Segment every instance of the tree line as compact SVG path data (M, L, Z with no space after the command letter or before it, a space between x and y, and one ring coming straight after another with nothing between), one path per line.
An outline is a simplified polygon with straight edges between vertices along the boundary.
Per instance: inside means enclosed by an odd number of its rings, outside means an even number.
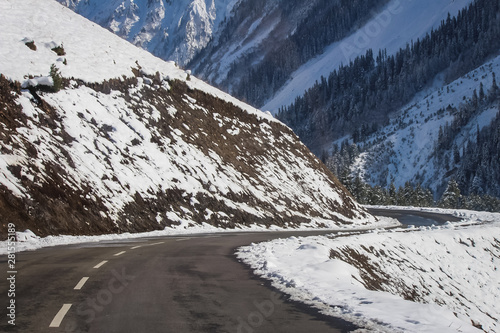
M358 202L362 204L373 205L389 205L402 206L425 207L437 207L451 209L464 209L480 211L500 212L500 198L489 195L472 193L468 195L463 195L457 182L453 179L448 182L446 189L439 199L435 200L431 190L423 187L419 184L414 186L410 182L406 182L404 186L396 188L393 182L387 189L377 186L372 186L364 182L358 177L351 179L343 179L344 184Z
M500 197L500 111L491 124L478 131L476 139L469 139L466 144L461 155L460 152L454 154L455 158L460 160L457 164L457 169L454 175L464 194L488 195Z
M433 162L437 169L444 170L461 195L459 200L455 200L453 205L439 204L448 208L480 208L490 210L495 209L496 202L493 198L500 198L500 90L496 81L495 73L493 73L492 85L487 89L481 84L478 92L474 91L471 99L457 108L449 106L447 111L454 115L453 120L440 127L432 156ZM403 189L396 191L393 183L389 186L389 190L366 184L358 177L353 180L350 174L351 167L363 151L370 149L370 145L362 146L353 141L344 140L340 145L334 145L332 153L322 152L321 159L326 165L354 194L357 199L364 203L371 204L411 205L415 206L436 204L432 198L444 195L439 192L433 193L427 189L422 192L421 185L407 182ZM475 130L475 135L469 136L465 143L459 148L457 144L457 138L461 136L461 132L464 126L468 124L472 118L482 114L485 110L498 107L498 112L489 124ZM451 185L445 181L442 189L446 188L445 194ZM438 202L447 202L447 200L438 200ZM412 198L410 201L404 198ZM446 111L442 110L437 113Z
M341 0L337 1L325 0L316 0L313 5L307 18L298 24L294 34L287 38L277 47L266 55L264 59L257 65L253 65L254 58L252 55L248 56L248 62L243 62L243 66L246 70L241 79L232 89L232 94L241 99L255 106L261 106L281 88L290 77L292 73L309 60L324 52L325 47L348 36L356 26L360 26L370 18L374 12L390 0ZM286 0L279 4L282 9L282 17L286 17L293 7L296 0ZM238 68L232 68L228 75L230 76L239 71L242 64L238 63Z

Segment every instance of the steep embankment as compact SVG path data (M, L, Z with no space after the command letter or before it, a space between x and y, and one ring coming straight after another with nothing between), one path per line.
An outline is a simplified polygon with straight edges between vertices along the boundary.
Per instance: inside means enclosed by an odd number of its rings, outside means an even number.
M0 23L1 35L0 154L0 215L2 222L0 234L5 235L7 222L14 222L19 230L29 228L39 235L64 233L89 234L160 229L170 225L207 223L223 227L252 224L291 226L303 222L364 224L374 222L356 203L326 168L317 160L288 128L266 114L252 108L194 78L190 74L143 51L53 1L32 1L1 1L0 10L8 15Z

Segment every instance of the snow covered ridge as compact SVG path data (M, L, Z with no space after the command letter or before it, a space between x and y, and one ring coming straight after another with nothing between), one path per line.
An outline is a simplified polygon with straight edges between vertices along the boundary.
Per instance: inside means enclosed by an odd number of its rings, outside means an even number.
M0 11L7 14L0 24L0 92L0 208L0 219L14 223L19 231L29 229L39 236L62 234L78 235L145 231L177 226L188 220L191 226L204 223L225 228L254 224L295 227L307 222L315 226L344 225L356 226L372 224L377 221L357 204L326 168L320 163L288 128L273 118L213 88L184 71L145 52L51 0L0 0ZM35 80L35 84L25 84L37 77L46 77L54 66L58 70L51 82L61 81L61 90L50 88L50 80ZM0 236L6 231L2 225Z
M500 274L500 214L463 211L440 211L448 213L456 213L467 218L462 222L436 227L427 227L365 233L343 233L329 236L293 238L251 245L239 249L238 257L253 268L258 275L271 280L274 286L291 295L292 299L309 304L326 314L343 318L360 326L360 332L482 332L495 332L499 330L498 322L500 310L498 303Z
M9 79L25 83L30 75L36 77L47 77L53 64L59 68L62 76L66 78L75 78L89 83L100 82L114 78L127 77L134 77L134 69L140 68L141 73L154 76L158 72L164 78L185 81L188 75L186 71L180 69L171 61L167 62L142 49L134 47L129 43L56 2L49 0L28 0L20 2L13 0L0 0L0 10L5 14L0 23L2 29L0 56L0 73ZM252 107L191 76L188 84L193 89L199 89L231 103L250 113L256 114L269 120L275 120L271 115L263 113ZM37 48L34 52L27 44L32 43ZM62 50L64 55L56 54L57 47ZM21 24L20 17L27 22Z

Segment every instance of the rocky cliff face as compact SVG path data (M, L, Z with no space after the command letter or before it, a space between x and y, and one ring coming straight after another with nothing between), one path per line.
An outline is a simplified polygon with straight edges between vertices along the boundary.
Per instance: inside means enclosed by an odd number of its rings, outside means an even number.
M341 185L288 128L268 114L259 111L213 88L170 63L166 63L137 48L50 0L1 2L0 9L10 17L1 22L0 48L7 51L1 61L0 100L0 234L5 235L7 222L15 222L18 229L29 228L39 235L63 234L94 234L114 232L136 232L163 228L169 226L206 223L229 228L252 224L291 226L312 222L321 225L366 224L376 221L357 205ZM24 16L34 17L30 26L22 28Z
M164 0L114 0L110 1L90 0L57 0L57 1L85 17L110 30L119 36L131 42L135 45L146 49L161 58L175 61L183 65L193 58L196 53L207 45L217 27L224 19L237 1L233 0L182 0L178 1Z

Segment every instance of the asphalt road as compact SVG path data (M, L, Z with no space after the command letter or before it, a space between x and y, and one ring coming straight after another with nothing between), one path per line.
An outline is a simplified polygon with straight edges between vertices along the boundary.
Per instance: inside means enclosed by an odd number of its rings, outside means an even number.
M381 216L385 216L394 218L399 220L403 224L407 225L424 226L424 225L429 226L433 224L437 225L446 223L447 222L457 222L461 220L460 218L450 215L446 214L418 211L392 209L372 208L368 208L368 210L372 215Z
M321 232L283 232L279 233L247 233L219 235L204 235L189 237L166 237L73 246L61 246L16 254L16 268L15 281L8 281L7 256L0 256L0 261L6 277L0 280L1 317L0 332L104 332L109 333L146 332L347 332L356 329L353 325L342 320L323 316L304 305L288 300L287 296L271 288L268 283L254 276L246 266L238 262L234 255L235 248L255 242L298 235L317 235ZM8 323L10 310L7 308L11 299L15 300L15 327ZM7 296L14 288L15 297Z

